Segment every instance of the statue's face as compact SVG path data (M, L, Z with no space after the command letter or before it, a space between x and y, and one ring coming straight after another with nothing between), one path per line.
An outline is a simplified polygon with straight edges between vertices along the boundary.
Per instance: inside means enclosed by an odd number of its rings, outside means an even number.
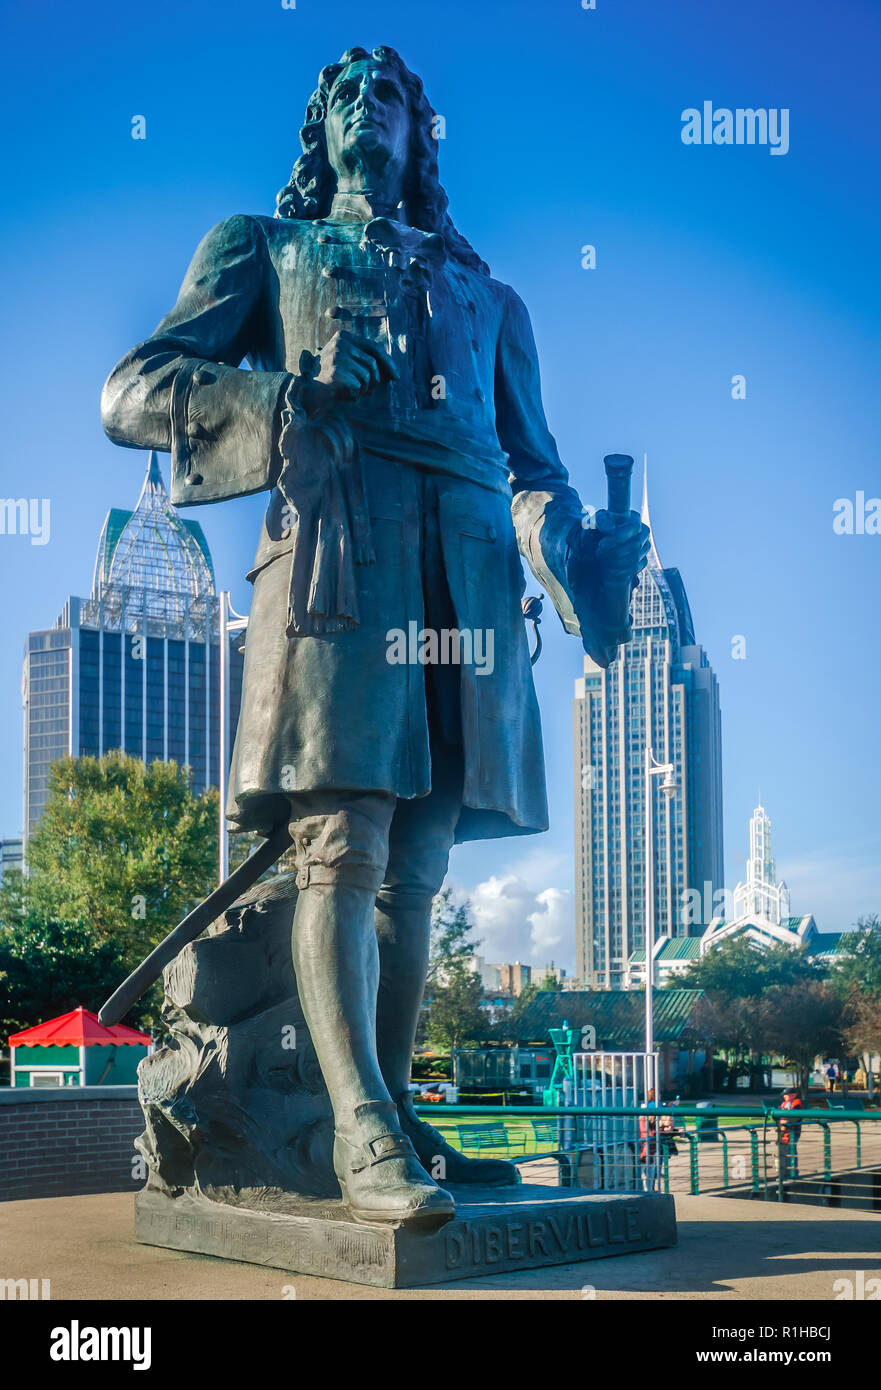
M389 67L369 58L351 63L338 76L329 94L325 124L325 137L329 162L338 175L366 162L390 175L400 176L407 163L410 137L410 119L406 94Z

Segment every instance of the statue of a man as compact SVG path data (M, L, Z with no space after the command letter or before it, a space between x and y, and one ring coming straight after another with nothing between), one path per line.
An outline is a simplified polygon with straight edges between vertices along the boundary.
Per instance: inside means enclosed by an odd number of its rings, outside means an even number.
M548 826L539 717L522 614L522 552L570 630L604 666L622 641L621 600L645 562L646 533L634 512L622 524L599 512L589 530L545 422L534 342L526 309L513 291L495 279L451 221L439 177L433 113L418 79L391 48L352 49L322 71L301 132L303 150L273 217L239 215L221 222L200 244L172 312L112 371L103 395L103 427L117 444L171 451L173 501L181 507L269 491L269 503L250 580L254 584L228 811L233 826L266 834L287 820L296 849L297 895L292 938L299 994L334 1110L334 1169L355 1219L437 1225L453 1215L454 1201L426 1172L442 1157L447 1183L517 1181L510 1163L464 1158L417 1117L408 1094L412 1050L426 976L432 899L444 881L451 846L458 841L541 832Z

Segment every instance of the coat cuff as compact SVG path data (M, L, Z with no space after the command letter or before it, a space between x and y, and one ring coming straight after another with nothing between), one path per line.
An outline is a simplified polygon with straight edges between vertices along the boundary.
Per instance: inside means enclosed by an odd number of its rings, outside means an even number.
M515 499L512 510L521 548L539 582L550 597L566 631L581 638L586 653L601 667L607 667L617 654L618 635L600 620L597 608L599 576L591 574L589 567L577 593L570 582L569 563L575 547L575 541L582 529L582 516L575 513L557 497L548 493L518 494Z
M282 464L277 445L280 426L280 400L292 378L288 372L249 371L211 362L187 359L176 372L170 402L172 475L171 500L175 506L197 505L243 496L273 487Z

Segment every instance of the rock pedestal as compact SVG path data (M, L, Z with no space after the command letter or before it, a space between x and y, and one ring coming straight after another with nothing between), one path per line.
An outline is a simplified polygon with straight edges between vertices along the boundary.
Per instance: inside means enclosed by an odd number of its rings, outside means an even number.
M449 1187L458 1207L454 1220L432 1233L354 1221L343 1202L332 1164L333 1124L331 1106L299 1002L289 943L297 892L293 875L285 874L258 885L232 907L211 934L187 946L166 971L164 1018L172 1040L139 1065L139 1093L147 1127L136 1144L148 1164L148 1184L136 1197L136 1238L142 1242L391 1289L404 1288L668 1246L677 1241L673 1197L651 1194L613 1194L525 1185L508 1188Z
M295 875L284 873L257 885L227 912L212 933L185 947L164 974L165 998L163 1018L172 1035L169 1044L144 1060L139 1067L139 1093L147 1128L136 1144L148 1164L150 1189L175 1197L185 1193L245 1208L296 1195L307 1198L340 1197L332 1163L333 1122L330 1102L300 1006L291 956L291 928L296 899Z

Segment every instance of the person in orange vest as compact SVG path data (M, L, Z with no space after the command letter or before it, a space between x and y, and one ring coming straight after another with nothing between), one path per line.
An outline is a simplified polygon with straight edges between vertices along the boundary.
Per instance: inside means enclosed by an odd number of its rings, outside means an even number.
M797 1143L800 1137L802 1128L801 1124L786 1120L781 1120L779 1125L781 1152L781 1162L784 1168L784 1176L797 1177ZM801 1098L797 1090L790 1089L785 1091L780 1108L784 1110L803 1110Z

